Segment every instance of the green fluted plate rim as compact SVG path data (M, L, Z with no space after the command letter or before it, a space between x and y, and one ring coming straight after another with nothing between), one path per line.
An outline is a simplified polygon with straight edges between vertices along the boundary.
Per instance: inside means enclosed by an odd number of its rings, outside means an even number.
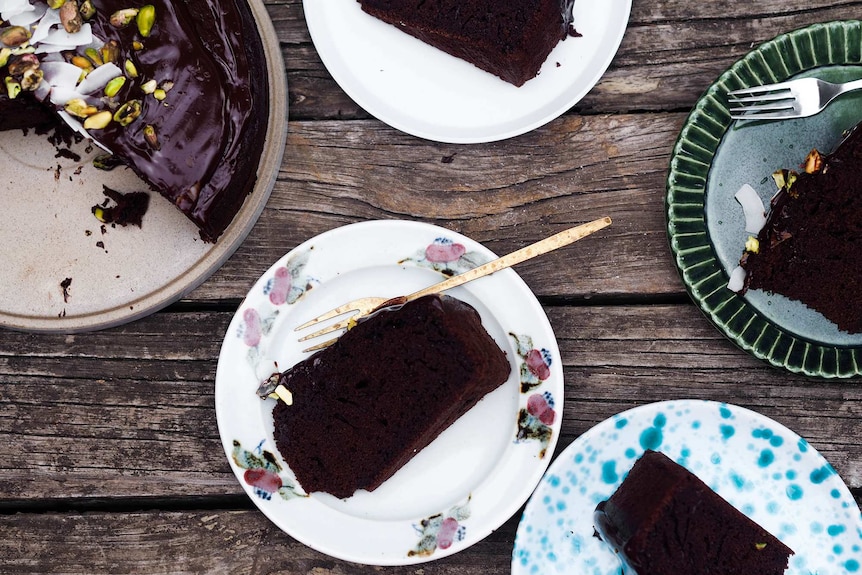
M862 21L848 20L816 24L777 36L754 49L730 67L706 90L689 115L673 149L667 182L666 209L668 236L673 257L688 292L702 311L723 334L744 350L774 366L810 376L829 378L847 378L862 375L862 340L821 338L793 324L795 320L771 317L753 304L748 295L741 296L726 287L729 275L728 263L719 256L707 217L707 195L714 182L709 182L712 167L721 144L731 130L736 130L740 122L731 121L725 96L726 92L745 87L778 82L800 75L835 75L835 70L862 64ZM774 170L784 166L763 162L763 175L768 176ZM799 146L800 161L808 151ZM820 115L830 114L829 108ZM862 112L855 120L862 120Z

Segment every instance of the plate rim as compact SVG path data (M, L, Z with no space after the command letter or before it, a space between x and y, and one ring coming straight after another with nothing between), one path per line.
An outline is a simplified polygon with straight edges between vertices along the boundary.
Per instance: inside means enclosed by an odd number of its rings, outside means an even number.
M529 458L534 465L525 473L517 475L518 482L505 478L507 491L499 490L500 462L496 463L469 495L470 507L489 510L487 519L470 524L466 538L446 549L437 548L427 555L408 553L409 549L400 547L394 550L378 549L345 550L343 543L321 542L284 524L285 505L296 504L295 500L273 502L254 496L254 488L243 480L244 468L238 465L233 456L235 436L241 435L240 425L231 430L225 401L231 395L224 380L228 373L225 366L231 361L226 350L231 335L236 333L247 303L254 301L252 295L275 277L275 270L293 260L300 260L323 241L332 242L366 233L376 227L388 238L406 233L417 234L417 240L405 247L391 263L393 268L402 268L406 265L399 259L412 253L421 241L443 236L457 242L464 241L468 252L477 252L488 259L495 257L494 253L477 241L452 230L425 222L405 220L370 220L345 225L329 230L302 243L277 260L255 283L230 322L220 353L215 382L216 392L215 405L220 438L230 466L241 486L260 511L280 529L298 541L318 551L337 558L367 565L411 565L440 559L461 551L483 539L512 517L528 498L550 464L560 435L564 397L564 379L559 349L554 331L540 303L522 278L512 268L494 273L519 293L530 294L527 302L531 309L522 322L536 325L533 335L542 337L541 347L549 350L553 360L550 366L550 375L538 383L533 392L551 392L555 403L556 418L549 426L551 433L550 441L544 445L544 456L538 456L536 443L516 442L517 412L512 413L512 438L501 461L509 460L509 464ZM406 522L411 528L411 534L425 517L392 520L376 519L367 520L341 513L341 517L348 526L363 525L389 529L393 524L404 534ZM268 437L264 436L262 444L289 473L289 469ZM518 404L523 412L529 394L519 390ZM309 499L304 499L316 506L301 513L318 512L325 504ZM482 496L483 486L485 491L491 488L492 509ZM516 385L514 378L524 382L523 375L513 371L508 384ZM377 259L355 269L378 267ZM516 357L509 360L524 369L526 365ZM349 270L338 268L332 278ZM322 510L329 515L340 513L327 508ZM250 426L256 428L264 422L253 421ZM504 505L499 505L500 499L505 499ZM501 325L505 332L510 326Z
M262 0L242 0L249 6L262 42L268 80L269 109L263 151L258 161L254 187L245 199L240 211L218 240L189 267L176 277L169 279L161 286L147 293L114 306L87 313L59 316L50 314L41 316L0 311L0 328L33 333L51 333L72 334L102 330L126 324L148 316L179 300L201 285L233 255L251 231L262 213L274 187L284 154L288 125L287 78L276 32ZM160 196L154 201L164 201Z
M858 50L852 59L847 58L849 39L862 36L862 20L839 20L814 24L781 34L751 50L722 73L701 96L686 119L673 147L666 184L665 206L666 228L674 262L687 291L700 310L723 335L743 350L775 367L808 376L826 378L851 378L862 374L862 346L845 346L813 341L796 335L761 314L741 296L727 288L728 277L714 250L705 217L706 184L711 160L732 122L725 99L720 94L748 86L782 81L797 74L826 66L862 64L862 56ZM826 55L813 53L814 38L822 40L823 35L845 47L840 59L829 50ZM767 56L781 59L782 69L776 72L766 62Z
M583 455L586 460L590 455L583 453L591 441L596 441L594 436L616 425L619 421L630 420L635 416L658 414L663 411L701 410L705 413L711 409L716 415L716 421L725 416L721 410L727 410L731 420L737 420L738 415L744 415L750 423L768 423L770 430L781 436L782 445L798 445L800 449L828 467L833 472L829 474L833 484L832 489L839 492L840 498L831 493L831 498L853 502L857 514L856 519L860 541L862 541L862 517L846 482L838 474L827 459L803 437L779 421L752 409L724 401L693 398L664 400L640 404L609 416L592 426L563 449L551 465L525 508L518 525L511 561L512 575L527 575L519 556L518 540L523 537L526 530L531 529L530 520L538 504L537 498L543 495L543 487L551 474L564 475L559 471L567 464L571 465L575 454ZM608 497L615 488L609 486ZM621 472L618 482L622 480L625 472ZM804 442L805 449L800 448Z
M491 129L485 128L482 134L449 134L444 130L411 126L409 122L400 121L389 112L385 97L379 99L380 104L358 94L353 81L337 67L333 65L335 57L321 40L322 33L317 32L317 23L308 14L316 14L314 0L303 0L304 13L308 29L315 48L329 73L344 92L356 103L374 117L391 127L410 135L442 143L465 144L488 143L507 139L527 133L553 121L579 102L599 81L604 75L617 53L627 30L631 12L632 0L612 0L620 6L610 6L619 25L614 34L608 42L610 49L606 52L601 53L600 63L592 75L581 87L566 98L559 98L561 102L540 118L528 121L524 120L516 127L507 128L509 121L503 122L504 126ZM411 42L423 42L405 33L401 33L405 40ZM454 57L428 45L433 50L448 58ZM375 20L381 24L389 25L363 12L362 15ZM483 75L491 73L476 69Z

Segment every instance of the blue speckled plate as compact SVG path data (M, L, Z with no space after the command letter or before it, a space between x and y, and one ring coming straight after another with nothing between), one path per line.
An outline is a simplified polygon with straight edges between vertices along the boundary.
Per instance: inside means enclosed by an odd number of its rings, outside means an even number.
M717 328L743 349L773 365L804 374L823 377L850 377L862 374L862 335L843 332L820 314L783 296L752 289L743 297L726 288L730 272L738 265L748 235L745 231L743 210L733 196L743 184L749 184L758 192L767 207L776 187L770 175L779 168L797 169L812 147L828 153L839 143L843 132L862 120L862 91L840 97L820 114L809 118L781 121L731 121L725 94L729 90L799 77L813 76L836 82L862 78L862 21L846 21L819 24L781 35L750 52L719 77L696 104L678 138L670 164L666 200L669 240L675 261L691 297Z
M597 503L608 498L617 488L633 464L646 448L661 451L697 475L721 496L795 550L786 575L843 575L862 573L862 516L851 494L834 469L807 441L782 425L762 415L737 406L698 400L682 400L645 405L613 416L586 432L572 443L554 461L528 503L517 532L512 562L512 575L565 573L575 575L620 575L621 560L593 534L593 512Z

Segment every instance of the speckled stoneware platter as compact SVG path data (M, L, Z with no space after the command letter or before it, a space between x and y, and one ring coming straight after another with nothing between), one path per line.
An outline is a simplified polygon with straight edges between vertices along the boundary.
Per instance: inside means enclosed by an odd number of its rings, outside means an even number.
M811 445L793 431L760 414L734 405L698 400L682 400L648 404L620 413L596 425L563 450L548 470L527 505L517 532L512 561L512 575L620 575L622 562L609 546L593 535L593 513L597 504L612 495L645 449L660 451L699 477L718 494L793 549L786 575L848 575L862 571L862 517L851 493L830 464Z
M127 167L108 172L93 168L92 159L103 151L89 143L55 145L31 130L25 137L20 129L0 133L0 243L4 246L0 279L0 326L23 330L68 333L106 328L143 317L183 297L218 269L240 245L259 217L270 194L283 154L287 123L286 80L277 37L261 0L248 0L263 40L270 81L270 108L264 152L258 160L257 183L235 219L215 245L201 241L196 227L162 197L153 192L141 228L103 226L93 215L90 208L104 202L103 185L122 191L148 190Z
M324 553L353 562L380 565L404 565L439 559L465 549L502 525L526 501L547 467L559 435L563 397L562 364L554 335L541 306L521 278L510 268L446 292L476 307L484 327L508 356L513 369L508 381L485 397L374 492L360 491L343 500L321 492L306 494L277 450L273 437L273 399L262 400L255 394L259 384L276 371L285 370L310 354L302 351L309 343L299 343L294 328L307 320L357 297L405 295L495 258L487 248L468 238L438 226L408 221L370 221L337 228L305 242L276 262L254 285L227 330L218 362L215 396L219 432L230 464L244 490L265 515L292 537Z
M557 45L545 62L538 76L516 87L466 62L439 50L365 13L357 0L303 0L303 8L313 42L327 69L342 89L364 109L385 123L409 134L436 141L455 143L473 143L495 141L525 133L549 122L576 104L600 79L616 54L626 29L631 8L631 0L609 0L574 3L573 24L582 37L568 37Z
M849 93L834 102L818 115L803 119L776 121L730 121L725 94L728 90L810 76L838 82L862 78L862 24L857 20L820 24L782 35L756 48L719 77L696 104L680 135L673 152L667 186L668 233L673 254L688 292L719 330L744 349L776 366L813 376L848 377L862 374L862 334L849 334L804 305L775 294L752 289L742 297L726 288L730 272L738 265L746 238L743 210L733 196L746 183L756 190L767 208L776 188L771 175L778 168L798 169L812 147L828 153L841 141L842 133L862 121L862 92Z

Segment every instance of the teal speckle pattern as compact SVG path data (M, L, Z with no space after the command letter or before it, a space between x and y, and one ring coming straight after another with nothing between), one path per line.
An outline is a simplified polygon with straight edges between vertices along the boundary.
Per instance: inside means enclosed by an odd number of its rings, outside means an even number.
M610 496L645 449L658 449L694 473L719 494L794 549L786 575L862 575L862 514L835 469L806 441L783 426L759 414L737 406L706 401L684 400L649 404L621 413L595 426L573 442L556 458L527 506L518 529L512 560L512 575L542 574L621 575L621 561L605 544L593 536L592 514L596 505Z

